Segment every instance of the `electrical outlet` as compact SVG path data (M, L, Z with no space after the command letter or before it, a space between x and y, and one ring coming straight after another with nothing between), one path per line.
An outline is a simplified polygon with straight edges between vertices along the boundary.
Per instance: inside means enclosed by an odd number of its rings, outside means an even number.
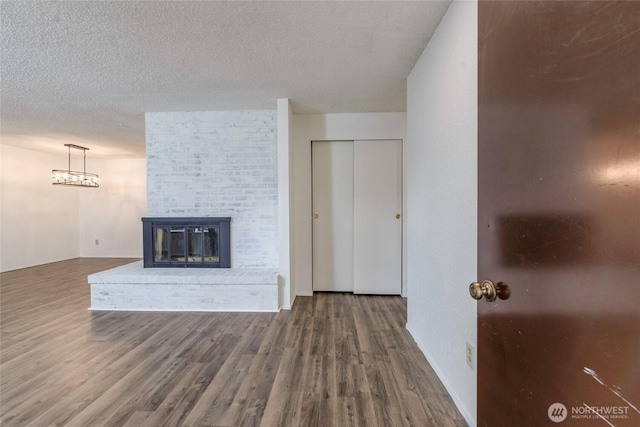
M473 369L474 369L474 365L475 355L474 347L468 342L466 342L466 361L469 366Z
M99 245L99 239L95 239L95 245Z

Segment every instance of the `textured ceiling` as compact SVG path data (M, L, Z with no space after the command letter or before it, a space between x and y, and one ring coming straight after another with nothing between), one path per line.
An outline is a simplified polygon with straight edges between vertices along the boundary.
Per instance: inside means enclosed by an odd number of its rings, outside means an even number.
M64 142L88 146L90 156L107 157L144 156L144 111L192 111L275 108L277 98L291 98L295 113L389 112L406 110L406 79L451 1L376 2L236 1L91 1L4 1L0 2L1 21L0 82L0 127L2 143L51 152L66 153Z

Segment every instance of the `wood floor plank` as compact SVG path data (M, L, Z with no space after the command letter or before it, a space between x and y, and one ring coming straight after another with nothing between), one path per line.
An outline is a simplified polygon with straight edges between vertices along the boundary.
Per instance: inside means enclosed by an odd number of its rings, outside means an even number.
M300 406L299 401L300 396L293 388L289 380L293 373L293 368L296 357L296 351L291 348L285 348L282 352L282 356L278 371L274 379L274 382L260 425L266 427L275 427L287 425L297 425L292 423L298 419ZM301 372L297 372L294 376L300 376Z
M353 365L353 372L355 379L356 388L354 401L356 406L351 410L354 414L354 420L355 424L363 427L380 425L376 417L376 409L374 405L374 400L372 396L372 388L369 383L368 370L374 365Z
M317 293L312 297L298 297L291 311L276 313L212 313L90 312L87 275L133 261L128 259L82 259L64 261L0 274L0 424L4 426L266 426L462 426L466 423L406 329L406 301L400 297L370 296L336 293Z
M142 425L152 412L142 411L136 411L123 425L122 423L122 427L138 427Z
M150 412L143 422L140 422L139 427L153 427L165 425L172 425L168 422L176 423L174 425L178 425L183 421L182 418L191 411L184 408L189 406L188 397L194 395L188 392L192 385L196 382L197 378L202 376L206 368L206 364L202 363L190 363L187 369L182 374L178 382L167 394L154 411ZM177 419L171 419L175 414L179 414ZM178 411L179 406L183 409Z

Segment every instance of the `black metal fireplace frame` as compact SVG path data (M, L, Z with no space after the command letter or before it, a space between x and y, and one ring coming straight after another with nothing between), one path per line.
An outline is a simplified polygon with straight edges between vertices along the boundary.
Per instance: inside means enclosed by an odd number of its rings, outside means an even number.
M143 260L144 268L230 268L231 264L230 249L230 217L149 217L142 218L143 226ZM154 227L197 227L203 228L208 227L216 227L218 230L218 250L219 260L216 262L208 262L204 261L204 255L202 262L184 261L184 262L168 260L159 262L154 260L153 248L155 244L153 231Z

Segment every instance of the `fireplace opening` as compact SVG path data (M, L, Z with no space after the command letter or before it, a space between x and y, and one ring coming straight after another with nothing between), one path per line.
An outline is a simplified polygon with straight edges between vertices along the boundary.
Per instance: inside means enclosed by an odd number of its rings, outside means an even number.
M175 217L167 218L153 217L151 218L142 218L143 226L143 242L144 268L161 267L230 268L230 217Z

